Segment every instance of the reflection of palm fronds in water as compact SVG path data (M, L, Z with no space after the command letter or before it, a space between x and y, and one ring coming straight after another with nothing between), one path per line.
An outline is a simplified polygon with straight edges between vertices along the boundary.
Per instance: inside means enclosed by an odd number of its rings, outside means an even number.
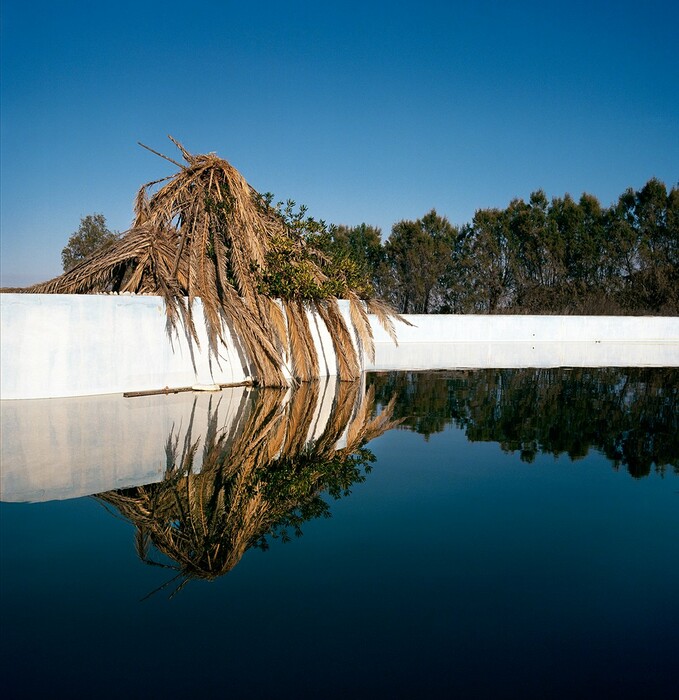
M193 155L173 140L187 164L168 159L180 169L175 175L143 186L136 197L134 226L117 241L55 279L27 288L26 292L79 294L111 291L161 295L164 300L171 330L181 321L189 337L198 340L192 316L193 300L201 298L211 350L217 351L228 327L242 346L255 378L264 386L285 386L284 359L290 356L294 378L304 380L319 376L316 350L305 312L317 311L327 325L337 353L338 373L342 380L356 379L360 373L359 351L373 352L372 336L365 311L347 275L311 244L309 239L292 230L291 225L254 190L231 164L213 154ZM392 318L401 318L365 291L365 299L385 326L393 328ZM351 324L347 324L339 310L337 295L344 295L350 300ZM270 294L287 299L285 317ZM357 349L352 342L349 325L355 326ZM151 195L151 187L165 183Z
M216 410L210 414L200 473L194 473L192 465L199 445L192 435L191 424L181 447L177 436L171 434L167 447L168 462L165 478L161 483L100 494L97 498L113 506L137 527L136 543L139 556L149 564L159 564L151 558L153 548L175 561L182 587L189 578L213 579L231 570L249 547L267 548L267 537L288 538L289 529L300 535L300 525L308 519L329 514L329 507L320 494L325 491L335 498L348 493L352 484L362 481L372 459L364 444L392 427L393 402L372 419L373 393L363 394L359 383L337 383L337 392L329 418L319 438L309 440L321 388L318 383L306 383L293 390L264 389L253 392L254 400L245 424L233 436L216 430ZM346 435L346 446L337 450L337 442Z

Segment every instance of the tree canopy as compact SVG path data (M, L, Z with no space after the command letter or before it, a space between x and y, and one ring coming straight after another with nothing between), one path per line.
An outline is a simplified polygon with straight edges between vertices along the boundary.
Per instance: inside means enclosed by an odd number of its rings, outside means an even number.
M94 253L116 241L119 237L119 233L110 231L107 226L105 217L100 212L82 217L78 228L70 237L67 244L63 249L61 254L63 270L67 272Z

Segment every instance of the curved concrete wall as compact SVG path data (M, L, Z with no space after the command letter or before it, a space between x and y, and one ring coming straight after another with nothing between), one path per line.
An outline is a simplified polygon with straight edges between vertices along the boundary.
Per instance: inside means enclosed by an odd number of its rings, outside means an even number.
M191 346L181 332L169 340L163 299L153 296L0 294L0 399L28 399L92 395L188 387L198 384L236 384L251 378L250 370L232 335L217 357L210 354L199 299L193 309L201 347ZM399 343L396 347L385 331L372 319L376 350L374 362L364 361L365 370L436 369L463 367L575 366L679 366L679 318L639 317L419 315L406 317L414 326L396 324ZM336 362L331 340L322 322L310 315L310 323L320 357L321 374L336 375ZM349 318L347 302L341 302L345 319Z

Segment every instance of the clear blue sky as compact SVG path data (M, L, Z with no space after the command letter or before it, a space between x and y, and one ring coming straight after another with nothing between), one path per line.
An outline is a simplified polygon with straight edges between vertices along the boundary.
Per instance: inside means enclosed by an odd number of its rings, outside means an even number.
M679 182L679 4L676 0L560 2L426 2L320 2L217 1L187 2L34 2L2 0L1 205L1 285L24 285L61 273L60 251L85 214L102 212L113 230L126 230L131 222L133 197L141 184L170 173L173 167L137 146L138 140L175 157L167 133L177 137L192 152L214 151L234 164L256 189L307 204L312 215L333 223L377 225L386 237L397 220L420 217L433 207L458 225L470 220L477 208L501 207L542 187L549 197L590 192L608 206L628 187L639 188L654 175L670 186Z

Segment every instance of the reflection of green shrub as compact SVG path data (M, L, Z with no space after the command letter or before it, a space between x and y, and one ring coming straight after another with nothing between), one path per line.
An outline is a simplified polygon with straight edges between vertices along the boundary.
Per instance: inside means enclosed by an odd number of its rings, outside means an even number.
M290 530L296 536L302 536L302 523L321 517L331 517L330 506L319 492L319 487L335 500L350 495L352 486L365 481L365 476L371 471L371 465L375 460L373 453L365 447L361 447L349 454L342 450L320 462L313 452L303 454L296 458L280 460L264 469L262 485L266 499L271 502L293 502L297 504L286 512L261 535L255 546L264 550L269 548L269 538L290 541Z

